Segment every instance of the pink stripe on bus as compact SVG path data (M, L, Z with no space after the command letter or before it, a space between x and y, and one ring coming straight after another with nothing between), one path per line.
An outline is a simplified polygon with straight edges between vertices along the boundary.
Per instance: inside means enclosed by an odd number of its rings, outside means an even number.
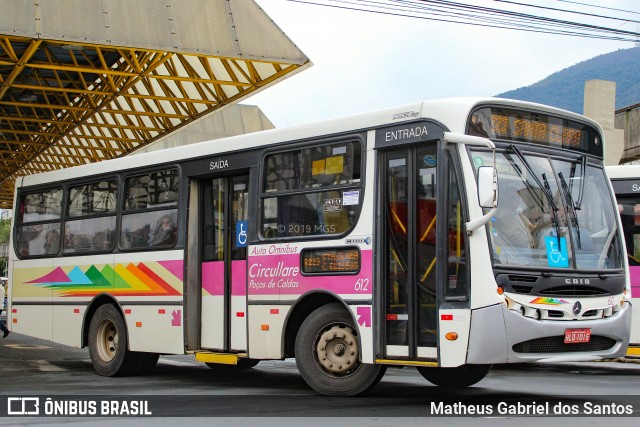
M236 261L232 261L232 287L231 292L232 296L246 296L246 283L247 273L246 275L247 261L245 260L238 260Z
M202 263L202 288L207 291L211 295L220 296L224 295L224 261L214 261L212 262L206 262Z
M361 268L359 274L337 275L312 275L302 276L299 253L293 254L261 255L249 257L248 266L248 294L253 295L277 295L282 294L299 295L311 290L320 289L329 291L339 294L351 294L372 295L372 251L361 251Z
M640 298L640 266L630 266L630 277L632 298Z
M300 262L300 254L259 255L250 257L248 262L243 260L233 261L231 267L232 280L231 291L232 296L246 296L246 286L250 295L299 295L311 290L320 289L340 294L349 294L372 295L372 251L361 251L361 271L357 274L333 275L314 275L302 276ZM224 261L214 261L202 263L202 288L211 295L218 296L224 295Z
M224 286L225 280L224 276L225 270L225 266L223 261L214 261L212 262L204 262L202 265L202 286L210 295L219 296L224 296ZM233 296L246 296L246 260L238 260L232 261L231 268L232 279L231 292Z
M171 273L182 282L184 281L184 265L183 260L172 260L168 261L158 261L158 263Z

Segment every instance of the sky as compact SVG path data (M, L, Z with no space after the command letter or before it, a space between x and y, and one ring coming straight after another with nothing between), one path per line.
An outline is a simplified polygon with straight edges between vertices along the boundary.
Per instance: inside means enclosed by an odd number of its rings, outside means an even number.
M285 127L431 99L465 96L491 96L538 82L553 73L575 64L609 52L634 47L635 43L497 29L332 8L283 0L255 0L271 18L312 62L313 66L245 100L243 104L257 105L277 128ZM640 0L574 0L513 0L517 2L626 18L640 21ZM548 16L640 32L640 24L590 18L574 15L544 13ZM461 2L540 15L542 10L489 0L456 0ZM633 14L584 6L583 3L638 12Z

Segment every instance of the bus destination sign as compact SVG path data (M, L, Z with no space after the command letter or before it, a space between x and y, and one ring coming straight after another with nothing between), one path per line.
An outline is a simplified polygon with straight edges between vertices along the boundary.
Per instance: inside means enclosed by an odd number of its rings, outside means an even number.
M509 141L530 143L574 150L602 157L603 151L601 139L596 128L587 124L565 118L561 118L539 112L497 107L484 107L472 112L467 124L467 133L471 135Z
M302 272L305 274L325 274L348 273L357 273L360 269L361 262L359 249L354 247L348 247L344 248L320 249L307 249L302 251L301 258Z

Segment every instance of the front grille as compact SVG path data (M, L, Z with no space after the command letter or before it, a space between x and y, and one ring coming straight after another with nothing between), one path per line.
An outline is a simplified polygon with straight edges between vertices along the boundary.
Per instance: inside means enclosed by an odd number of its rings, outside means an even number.
M547 317L550 318L563 318L564 316L564 312L557 310L548 310L547 313Z
M582 343L564 344L564 336L554 336L535 339L516 344L512 347L514 352L519 353L555 353L578 352L583 352L602 351L610 349L615 345L616 341L610 338L601 336L591 336L589 343Z
M508 275L509 281L514 282L519 282L534 283L538 280L538 276L517 275Z
M535 283L539 277L535 276L522 275L518 275L510 274L508 278L510 285L514 292L522 294L529 294L533 289Z
M581 286L563 286L559 287L556 287L543 290L540 291L540 294L546 296L557 296L572 297L589 296L608 295L611 293L605 290L593 287Z
M525 294L530 294L533 288L533 286L519 285L513 285L512 283L512 288L516 293Z

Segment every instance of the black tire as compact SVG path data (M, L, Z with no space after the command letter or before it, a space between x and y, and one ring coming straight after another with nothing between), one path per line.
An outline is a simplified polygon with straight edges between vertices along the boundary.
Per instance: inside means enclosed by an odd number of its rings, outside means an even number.
M487 375L490 370L492 365L473 365L470 364L457 367L449 368L440 368L418 367L417 369L422 376L434 385L444 388L456 389L468 387L477 383L483 379Z
M254 367L259 364L260 360L258 359L238 359L237 364L233 365L214 363L204 362L209 368L219 370L240 370L249 369Z
M352 396L362 394L377 384L385 373L386 366L361 363L359 359L359 344L357 336L357 330L353 323L353 319L341 304L333 303L321 307L310 314L303 322L297 334L295 345L295 356L297 366L303 378L308 385L320 394L332 396Z
M128 350L128 339L125 324L121 314L116 307L109 303L98 308L92 317L89 329L89 351L91 360L95 370L102 376L122 376L136 374L141 363L141 353L135 353Z

